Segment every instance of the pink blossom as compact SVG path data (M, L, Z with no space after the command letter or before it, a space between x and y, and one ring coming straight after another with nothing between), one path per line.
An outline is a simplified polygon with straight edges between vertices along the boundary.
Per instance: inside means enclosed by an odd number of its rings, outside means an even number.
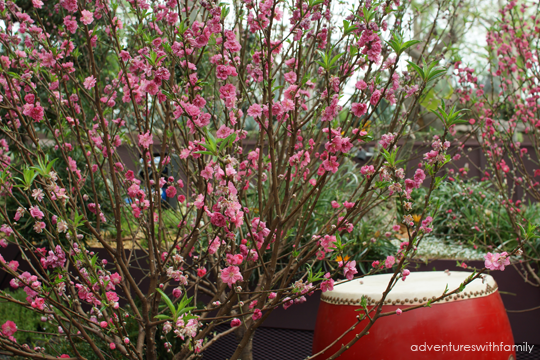
M259 320L262 316L262 311L259 309L255 309L253 315L252 314L252 319L255 321Z
M46 269L49 267L53 268L62 267L63 267L66 261L66 257L65 253L60 245L56 245L55 251L50 250L47 257L43 257L40 259L42 266ZM42 226L45 226L44 222Z
M416 187L419 188L421 184L422 184L426 177L426 176L423 170L421 169L417 169L414 176L414 181L415 181L417 185Z
M375 172L375 169L373 165L364 165L360 170L362 175L366 175L368 177L372 176Z
M197 268L197 273L198 277L202 277L206 275L207 271L205 268L199 268L198 270Z
M367 87L367 85L365 81L361 80L359 80L355 85L355 87L359 90L365 90Z
M146 149L148 149L151 144L153 144L153 138L152 134L148 131L147 133L138 135L139 145Z
M353 202L349 202L345 201L343 204L346 209L350 209L354 207L355 203Z
M333 279L330 279L322 281L320 285L321 289L322 292L331 291L333 290L334 286L334 281Z
M287 298L283 299L283 307L285 310L287 309L294 304L294 300L293 300L288 297L285 297Z
M410 270L406 269L404 269L402 273L402 280L405 281L407 276L411 275L410 274Z
M262 114L262 107L258 104L254 104L250 106L247 112L248 115L253 117L254 118L259 118Z
M431 232L432 230L432 228L429 228L428 225L432 222L433 218L431 216L427 216L422 222L422 224L420 228L420 230L423 230L426 234Z
M370 102L373 106L377 105L381 96L381 92L379 90L375 90L371 96L370 101Z
M359 272L356 269L356 261L354 260L345 264L343 268L344 275L348 280L352 280L355 274ZM342 262L339 263L342 264Z
M154 81L145 81L142 87L141 86L142 90L149 94L153 96L157 94L159 90L159 85Z
M396 311L397 316L398 315L401 315L402 314L402 310L398 308Z
M335 241L336 242L337 241L336 236L325 235L323 239L320 241L320 245L324 248L325 252L332 252L336 247Z
M23 107L23 114L27 116L30 116L34 121L39 122L43 119L44 115L44 110L41 106L39 102L35 103L37 104L25 104Z
M39 310L43 310L45 307L45 301L43 298L39 298L39 297L33 300L31 304L32 307L37 309Z
M182 293L182 292L181 288L176 288L174 289L173 289L172 293L175 298L177 298L181 297Z
M231 327L237 327L241 325L242 323L240 319L236 318L235 318L231 320Z
M216 238L212 241L209 244L208 250L209 254L214 254L219 248L221 244L221 242L220 238L216 236Z
M219 89L220 95L220 99L224 100L225 102L225 106L229 109L233 108L235 104L236 100L236 87L232 84L226 84Z
M231 129L225 125L222 125L218 130L216 134L217 138L221 138L222 139L226 138L234 132L234 131L235 130Z
M419 87L418 85L413 85L415 86L407 87L406 88L406 94L405 98L407 98L413 95L418 91Z
M15 272L17 271L19 264L19 262L17 261L10 261L8 265L6 266L10 269Z
M218 212L215 212L210 215L210 220L213 225L219 227L224 227L227 225L227 221L224 215Z
M95 80L94 76L90 76L85 79L83 83L83 86L88 90L94 87L96 83L96 78Z
M336 173L338 169L339 165L339 164L337 161L337 157L335 156L331 156L330 159L328 159L323 161L322 165L326 171L331 171L332 173Z
M226 80L231 73L230 68L229 66L222 65L218 65L216 68L216 77L221 80Z
M122 277L117 272L115 273L110 275L111 282L115 285L116 285L120 284Z
M485 262L485 267L491 270L497 270L504 271L505 267L506 266L510 265L510 260L507 252L497 253L491 254L493 253L488 252L485 256L484 254Z
M66 28L70 33L75 34L76 31L78 27L78 24L76 18L71 16L66 16L64 19L64 24Z
M355 116L360 117L366 113L367 111L367 104L359 103L352 103L351 108L352 112Z
M203 178L207 180L211 179L214 172L214 170L211 166L207 165L200 173L200 174Z
M285 81L286 81L291 84L294 84L296 82L297 78L296 72L292 71L290 72L289 72L284 75Z
M175 197L176 193L177 193L177 189L173 186L169 186L168 188L167 186L166 193L167 197L171 198Z
M227 262L231 265L241 265L244 259L242 254L234 254L236 255L231 254L227 254L226 259L227 257Z
M2 334L7 337L13 336L17 330L17 328L16 324L12 321L8 320L2 326Z
M108 301L113 303L119 301L119 299L118 295L114 292L113 292L109 291L111 292L106 292L106 296Z
M239 281L243 281L243 277L241 273L240 274L240 269L236 266L229 266L221 271L221 279L223 282L228 284L231 289L232 285Z
M379 144L384 147L383 148L387 149L392 142L394 141L396 134L392 133L382 134Z
M93 17L93 13L87 10L82 10L81 13L82 14L81 21L84 25L88 25L92 23L94 19Z
M126 62L130 60L131 59L131 55L127 51L123 50L120 53L120 57L122 61Z
M385 267L389 269L390 268L395 264L395 260L394 256L387 256L386 260L385 261Z
M241 50L241 46L239 42L235 40L229 40L224 43L224 45L225 49L229 50L232 52L237 52Z
M41 219L44 217L44 213L36 206L31 206L29 210L32 217L34 218Z
M339 208L340 206L340 204L336 201L332 201L331 204L332 208Z

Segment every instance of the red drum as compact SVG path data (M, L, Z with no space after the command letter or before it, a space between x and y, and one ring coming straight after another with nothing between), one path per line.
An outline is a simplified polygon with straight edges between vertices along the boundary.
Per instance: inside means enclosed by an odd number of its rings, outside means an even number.
M497 289L497 284L491 276L487 275L484 280L477 279L465 287L464 291L431 305L397 315L379 318L369 330L369 333L361 338L338 358L341 360L406 360L431 359L444 360L472 359L506 360L515 359L514 342L509 320ZM369 310L379 301L391 277L391 273L366 277L361 280L356 280L336 285L333 291L323 293L321 297L313 343L313 354L317 354L331 344L357 321L357 316L364 313L359 305L363 294L366 298ZM448 283L449 292L455 289L472 273L466 272L412 272L405 281L399 280L386 299L381 312L395 312L398 308L402 310L415 305L422 304L443 294ZM349 342L365 328L368 320L364 320L354 329L316 359L320 360L328 358Z

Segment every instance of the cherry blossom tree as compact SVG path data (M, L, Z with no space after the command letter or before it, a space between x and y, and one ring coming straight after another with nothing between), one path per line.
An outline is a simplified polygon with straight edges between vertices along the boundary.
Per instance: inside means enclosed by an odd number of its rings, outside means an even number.
M538 16L538 3L531 8L524 2L508 1L500 11L500 17L488 31L487 40L489 54L488 75L476 74L475 69L458 62L454 65L454 73L458 83L457 98L461 106L471 108L467 138L474 138L478 141L487 160L486 168L482 169L483 179L491 181L501 196L502 203L511 222L515 239L503 239L497 246L494 253L489 252L486 256L486 266L493 270L502 270L510 264L510 255L523 255L523 259L517 268L522 274L525 281L535 286L540 286L540 279L535 269L530 265L538 262L539 256L537 223L533 223L525 214L528 201L540 201L539 183L537 177L540 173L539 154L539 106L538 101L540 97L538 51L540 35L540 20ZM468 153L462 144L459 156L467 156Z
M235 332L240 343L231 359L250 359L253 334L277 306L286 308L305 301L316 291L332 291L335 279L354 279L358 274L351 233L378 207L394 202L404 215L382 233L402 224L408 237L397 253L374 262L369 274L389 268L394 274L380 303L357 321L363 324L362 336L382 314L382 303L397 280L413 275L405 268L421 239L431 230L430 196L442 179L438 174L449 161L450 134L463 114L443 104L434 113L445 127L440 134L429 137L430 148L412 177L407 179L399 143L408 139L419 119L418 102L448 70L444 46L435 25L455 13L457 4L440 2L422 43L408 38L415 11L399 1L361 2L348 7L327 0L293 1L254 0L234 1L229 5L212 1L121 1L33 0L22 5L0 0L0 75L1 95L0 184L3 201L0 207L2 246L17 246L29 271L22 271L20 262L0 259L1 269L9 275L11 288L23 288L28 297L21 303L2 290L0 298L39 313L72 348L63 358L85 358L78 350L77 341L85 341L100 360L115 354L128 359L157 359L162 353L174 359L193 359L227 333ZM330 182L344 183L353 155L369 142L377 147L373 158L353 173L360 180L345 200L333 199L331 209L315 224L314 215ZM56 358L53 349L15 342L16 324L9 321L2 326L0 348L12 354L32 358ZM418 222L413 219L411 193L421 186L429 188ZM127 148L141 165L139 172L121 150ZM216 325L229 324L231 329L215 334ZM87 244L97 242L103 250L95 254ZM345 348L335 354L323 354L335 359Z

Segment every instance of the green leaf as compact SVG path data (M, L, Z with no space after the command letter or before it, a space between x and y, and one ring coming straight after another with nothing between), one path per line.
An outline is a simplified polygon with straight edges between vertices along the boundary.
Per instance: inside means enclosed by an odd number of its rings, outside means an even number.
M425 80L425 76L424 72L419 66L414 63L410 61L407 61L412 68L419 74L421 79L424 80Z
M396 161L397 153L399 149L399 147L394 147L391 153L387 151L387 150L383 148L381 149L382 153L383 156L390 166L394 167L396 165Z
M435 69L437 70L430 71L428 75L427 76L427 81L428 83L433 81L438 78L446 74L447 70L445 69Z
M421 42L422 41L416 40L411 40L406 42L402 45L401 50L403 51Z
M16 73L12 72L8 72L6 73L12 77L17 78L15 79L20 79L20 76Z
M375 10L364 8L363 10L363 14L365 19L365 23L368 24L370 23L371 19L375 16L376 12Z
M229 139L229 145L227 146L231 146L233 144L237 137L237 135L238 134L234 133L228 136L230 137L226 138Z
M404 43L403 41L403 37L401 34L397 33L393 33L393 39L386 43L394 50L394 51L398 56L400 55L407 49L414 45L419 43L421 41L415 40L411 40Z
M183 35L186 30L187 30L187 27L185 23L185 20L184 20L179 24L178 29L178 33L179 35Z
M223 6L222 9L221 18L222 20L226 18L230 12L230 10L229 6Z
M203 154L208 155L212 155L215 154L209 151L197 151L193 153L198 154Z
M316 63L325 69L326 69L326 64L320 61L315 61Z
M161 314L154 316L156 319L161 320L167 320L172 319L170 320L174 319L170 316L162 314Z
M184 296L178 305L178 307L177 312L179 313L181 311L191 302L192 298L192 297L187 298L187 297L185 294ZM193 308L195 307L191 308L190 309L195 309ZM187 310L189 311L191 310Z
M344 36L345 34L345 36L354 31L357 29L359 28L355 26L350 26L350 22L346 20L343 20Z
M212 152L213 155L217 154L217 142L215 137L205 128L204 133L205 131L206 139L206 143L201 145L208 149L208 150Z
M329 65L331 66L345 53L341 53L337 55L331 60Z
M95 255L91 258L91 263L92 267L95 267L96 261L97 263L98 258L97 254Z
M456 112L456 106L454 106L446 113L446 107L443 101L436 111L432 110L432 112L442 121L444 125L448 128L460 122L464 112L469 110L467 109L462 109Z
M225 148L230 146L236 138L237 134L236 133L232 133L226 138L222 140L219 150L219 152L222 152Z
M177 316L179 316L183 314L193 310L197 308L195 307L186 307L182 309L178 309Z
M173 303L170 299L161 289L157 288L156 287L156 291L162 296L162 298L169 308L172 314L173 314L173 318L176 318L176 310Z
M361 301L360 305L365 308L366 306L367 308L367 300L364 294L363 296L362 294Z

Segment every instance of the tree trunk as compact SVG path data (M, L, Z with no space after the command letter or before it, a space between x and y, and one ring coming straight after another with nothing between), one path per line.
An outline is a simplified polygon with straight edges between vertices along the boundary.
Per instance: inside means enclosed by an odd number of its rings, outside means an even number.
M246 345L242 350L239 360L253 360L253 355L252 351L253 347L253 337L255 332L253 332L250 337ZM242 324L244 325L238 327L238 328L235 332L237 342L240 343L244 337L245 336L246 336L247 329L245 324Z

